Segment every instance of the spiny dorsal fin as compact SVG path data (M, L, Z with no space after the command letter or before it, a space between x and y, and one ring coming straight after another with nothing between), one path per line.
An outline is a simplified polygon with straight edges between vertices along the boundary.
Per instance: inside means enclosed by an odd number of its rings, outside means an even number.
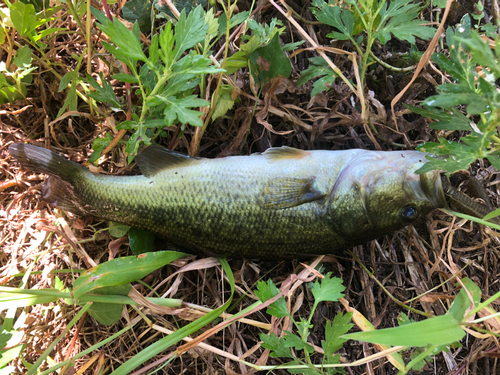
M271 163L281 160L292 159L297 159L299 160L311 154L309 152L302 150L286 146L281 147L275 147L267 149L263 154L267 161Z
M325 194L320 192L314 185L315 181L314 177L308 178L279 178L272 181L262 189L259 205L263 208L270 209L282 209L295 207L308 202L321 200L325 198Z
M185 166L200 160L198 157L190 157L158 145L151 145L143 150L135 159L142 173L147 177L151 177L161 171L174 167Z

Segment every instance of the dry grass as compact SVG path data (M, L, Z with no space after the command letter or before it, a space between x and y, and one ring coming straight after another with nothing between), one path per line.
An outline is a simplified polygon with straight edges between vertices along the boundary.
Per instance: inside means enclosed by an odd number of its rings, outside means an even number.
M64 92L58 94L59 77L76 66L71 53L81 54L87 42L81 33L69 33L56 38L47 48L53 66L40 65L26 100L2 106L0 114L0 165L2 176L0 190L0 286L20 287L24 273L30 272L24 289L71 288L73 284L72 270L84 269L130 253L126 242L116 243L104 229L108 225L90 217L78 217L54 210L40 200L40 185L44 177L19 168L6 150L12 142L35 141L80 163L89 158L91 141L126 117L121 114L103 121L81 101L78 111L88 116L55 118L65 99ZM347 253L321 258L325 273L330 271L344 280L346 305L358 311L378 328L394 327L399 313L409 311L398 305L395 300L428 314L441 315L447 311L457 293L456 280L468 276L482 289L483 301L499 291L499 246L498 233L438 210L417 225L353 249L359 264ZM221 118L208 127L200 142L199 154L207 157L261 151L272 145L282 144L309 149L334 148L388 148L387 144L374 137L363 124L361 114L348 98L350 91L338 81L330 92L310 98L311 85L296 87L294 81L313 50L292 57L294 73L257 99L249 89L248 77L243 71L236 79L241 102L227 118ZM185 305L181 311L158 312L146 307L125 307L118 323L105 327L87 314L64 335L41 370L72 357L134 323L132 328L98 350L75 361L64 373L108 374L156 341L199 317L198 310ZM269 357L269 351L260 347L259 332L278 332L293 329L290 319L276 319L259 310L248 316L249 321L235 323L223 330L209 334L203 344L186 348L185 352L161 369L159 373L180 374L249 374L252 369L234 360L235 356L248 362L263 365L278 365L280 360ZM230 293L230 286L217 261L185 259L151 274L144 280L158 296L181 299L185 302L214 309L224 304ZM279 288L292 283L285 300L294 317L307 316L314 300L305 282L315 274L296 262L255 262L234 260L230 262L236 282L235 305L227 313L234 314L256 301L254 290L256 281L272 279ZM26 363L33 363L65 329L81 307L59 301L16 310L15 319L19 332L6 346L25 345L21 355L10 362L17 374L27 373ZM398 132L391 122L387 104L407 83L408 76L389 76L374 70L367 85L376 92L368 111L380 134L389 142L406 142L408 147L433 138L424 119L407 116L403 107L396 108ZM424 374L500 374L497 358L499 345L495 336L487 334L483 337L468 335L462 346L440 355L424 369ZM346 307L338 303L324 303L316 311L309 341L319 353L312 357L320 361L325 322ZM404 99L408 104L423 98L441 77L429 68L414 84ZM134 173L126 164L123 150L119 147L99 164L102 172L117 174ZM478 162L472 172L483 179L491 199L498 206L498 172ZM352 362L378 352L372 345L348 341L341 352L343 362ZM384 358L345 371L358 374L396 374L394 367ZM175 142L175 125L164 142L184 152L192 151L197 130L188 129L180 141ZM148 373L173 357L177 347L170 347L137 369L136 374ZM76 31L79 25L64 11L54 26ZM346 54L332 56L339 70L350 72L353 65ZM279 14L268 6L257 9L263 22ZM108 73L106 65L94 58L90 71ZM153 296L152 291L139 283L133 286L142 296ZM498 332L500 328L487 322L482 328ZM103 35L93 32L93 41L98 46ZM249 116L256 105L257 121ZM284 39L296 40L289 30ZM325 46L321 31L317 42ZM123 87L115 87L119 95L124 95ZM498 311L499 300L491 304ZM410 318L421 319L410 311ZM302 278L290 277L302 272ZM175 274L181 267L191 267ZM5 309L0 319L7 319ZM388 83L381 86L376 81Z

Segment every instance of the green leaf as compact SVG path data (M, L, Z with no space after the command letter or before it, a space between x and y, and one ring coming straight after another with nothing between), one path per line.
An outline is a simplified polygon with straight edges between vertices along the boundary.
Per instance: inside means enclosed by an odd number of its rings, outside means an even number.
M31 66L32 59L31 54L32 52L28 45L24 45L24 46L18 49L16 55L13 59L13 63L19 68L24 69L29 69Z
M65 74L62 78L59 84L58 91L59 92L61 92L67 89L71 84L74 80L78 78L78 71L73 70Z
M325 353L325 357L330 358L337 351L341 349L344 342L348 340L340 337L349 331L353 326L351 322L352 313L343 314L339 312L334 318L332 322L327 320L325 328L325 340L321 340L322 347Z
M473 114L478 114L482 112L487 108L488 104L488 100L484 98L480 95L475 93L441 93L441 94L429 97L422 102L423 105L430 106L445 108L448 108L461 105L473 104L467 108L468 113ZM479 107L479 113L477 111Z
M488 161L490 162L492 166L498 170L500 170L500 157L497 155L490 155L488 156L487 157ZM489 216L488 214L487 216Z
M280 357L287 357L294 358L291 352L289 347L286 347L283 340L277 337L277 335L271 332L269 336L263 333L259 333L259 337L262 342L262 347L266 349L271 350L270 356L275 358Z
M447 314L437 317L428 319L415 323L397 327L379 330L353 333L344 335L341 338L395 346L420 347L425 347L429 345L439 346L440 345L447 345L460 340L465 336L465 332L458 323L458 322L451 314Z
M298 336L291 332L285 330L286 335L283 337L284 345L285 347L290 348L294 348L297 350L304 350L308 352L310 354L314 352L314 348L311 345L304 341Z
M201 127L203 123L200 117L202 116L202 112L190 109L190 108L203 107L209 105L207 101L200 99L193 95L183 98L178 99L174 97L165 97L157 95L156 97L162 100L166 105L164 112L166 125L170 126L179 122L183 124L188 124Z
M331 6L322 0L313 0L311 10L314 15L320 22L337 28L342 33L335 33L329 34L329 37L342 40L353 40L353 29L354 21L351 13L348 9L344 9L339 5L335 5Z
M451 108L449 113L442 110L431 107L423 108L410 105L404 104L405 107L411 110L415 113L419 114L427 118L431 119L436 122L429 123L429 127L434 129L447 130L456 130L471 131L470 120L465 116L456 108Z
M110 104L113 108L119 109L122 105L117 98L112 86L108 81L104 79L102 72L100 72L100 80L102 83L102 88L99 84L92 76L87 73L86 78L87 82L96 90L94 91L89 91L88 95L94 99L99 102L106 103Z
M311 289L311 291L315 299L315 304L325 301L330 301L334 302L339 300L340 298L344 296L343 291L345 290L345 286L342 285L342 279L331 276L331 273L328 273L319 283L317 279Z
M132 227L128 232L130 247L134 255L137 255L145 253L154 251L154 241L155 237L152 232Z
M279 25L282 26L282 22L276 18L273 18L270 24L266 24L262 25L253 19L249 19L247 25L252 30L254 35L259 37L262 44L268 44L273 38L282 33L285 29L284 27L280 28L276 27Z
M230 18L230 29L240 24L249 18L251 12L247 11L237 13ZM227 17L225 13L223 13L218 17L219 23L219 34L224 34L226 33L227 23Z
M35 294L32 291L28 290L22 293L18 292L20 289L14 288L17 291L14 293L8 293L6 292L0 293L0 311L13 308L24 307L40 304L55 302L59 299L56 289L46 289L36 290ZM48 293L44 293L45 290Z
M254 292L261 302L265 302L270 299L279 294L279 290L274 284L271 279L267 283L264 281L259 281L257 285L257 290ZM289 316L289 314L284 297L280 297L277 301L273 302L267 309L267 313L276 317L282 317Z
M466 277L461 280L466 289L462 288L458 294L455 298L448 312L458 321L464 320L465 314L468 310L475 308L480 303L481 299L481 289L470 279ZM461 283L456 283L456 286L461 286ZM472 303L469 297L469 293L472 298ZM473 303L474 306L470 306Z
M435 169L447 171L447 174L456 172L457 170L467 169L470 164L475 161L477 157L475 149L463 144L449 141L439 137L440 143L430 142L425 143L417 148L420 151L430 153L436 155L436 157L428 156L425 157L430 161L416 171L418 173L425 173Z
M223 258L219 260L230 283L231 291L231 295L224 305L199 318L195 321L184 326L173 333L161 339L156 341L145 349L128 360L112 373L115 375L126 375L132 373L134 369L140 366L146 361L170 347L174 345L186 337L191 335L220 316L220 314L228 308L231 304L235 288L235 283L233 274L230 267L225 259Z
M23 350L24 350L26 346L25 344L21 344L5 350L0 350L0 368L2 368L16 359L20 357ZM11 366L6 367L8 368L13 367L14 371L10 372L5 372L5 374L14 374L17 372L15 367Z
M88 309L88 313L93 317L100 323L104 325L111 325L117 322L121 317L123 309L123 305L114 303L93 302L92 306ZM118 295L127 296L131 288L131 284L126 284L124 285L119 285L110 287L106 287L93 290L91 294L104 295Z
M385 2L380 8L380 13L381 20L373 38L378 39L383 45L391 39L390 32L397 38L401 40L405 40L415 45L415 40L414 36L427 40L433 37L435 33L435 29L425 26L420 26L425 22L416 18L420 12L421 6L417 4L413 3L409 0L396 0L390 2L389 7Z
M113 139L112 133L108 132L105 138L97 138L93 140L92 147L93 151L90 157L87 162L87 163L91 164L97 161L99 158L103 150L110 144Z
M207 34L208 28L208 24L205 23L204 16L204 12L202 7L198 6L195 10L190 12L186 18L186 11L183 10L175 27L175 46L173 54L173 61L177 61L185 51L193 47L198 43L202 42ZM168 54L168 51L164 52Z
M13 24L15 28L19 35L23 37L27 36L32 29L32 25L36 24L35 7L31 4L25 4L19 1L9 6L10 12L10 17Z
M235 88L230 85L224 85L224 84L220 87L218 99L215 106L212 116L212 121L220 117L225 115L234 105L235 99L233 99L233 95L237 94Z
M158 252L148 253L137 256L124 257L116 259L100 264L85 272L75 281L74 286L73 294L76 299L82 295L92 290L108 286L113 286L125 284L141 279L153 271L169 263L186 255L184 253L169 251L162 251Z
M114 18L113 22L108 19L103 13L92 7L92 13L99 22L97 26L110 37L110 39L113 44L103 42L104 47L111 53L120 60L124 62L134 71L137 60L145 62L149 62L142 49L142 45L140 41L139 31L139 27L136 22L130 31L118 18Z
M130 0L125 3L122 10L124 19L132 23L137 21L139 25L140 30L145 33L151 32L152 20L152 6L149 0Z
M476 32L472 32L468 38L458 37L457 35L456 40L467 47L472 53L474 62L483 67L489 69L496 74L498 78L500 75L500 64L498 64L497 60L492 51L488 43L482 39L480 35Z
M285 78L290 76L292 68L290 61L282 49L279 40L278 34L276 34L269 44L263 47L259 48L251 54L250 59L258 68L261 84L262 86L275 77L281 77Z
M128 232L130 228L129 226L119 223L111 221L109 223L110 227L108 228L109 232L112 237L119 238L125 236ZM138 254L133 253L136 255Z
M123 73L114 74L112 78L123 82L130 83L137 83L138 81L139 80L135 77L131 75Z

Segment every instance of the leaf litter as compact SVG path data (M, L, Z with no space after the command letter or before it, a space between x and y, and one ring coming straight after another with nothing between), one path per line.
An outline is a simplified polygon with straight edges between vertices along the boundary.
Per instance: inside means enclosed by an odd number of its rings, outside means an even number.
M153 343L185 326L190 321L227 303L234 287L233 304L224 318L235 322L222 331L227 321L185 337L187 344L164 348L160 353L138 367L134 373L145 373L173 359L162 371L174 373L253 373L244 362L262 366L282 364L262 342L261 334L273 333L278 340L287 336L294 350L312 350L311 357L314 363L321 363L326 335L332 335L334 318L340 312L350 311L359 330L369 329L368 322L376 328L394 327L402 312L416 319L419 314L445 315L458 291L455 278L467 277L477 284L486 298L498 292L498 232L438 210L413 227L357 247L353 251L359 263L347 254L318 258L305 267L295 262L231 261L233 282L214 259L180 260L152 273L141 283L133 283L135 303L146 297L166 297L178 300L182 310L165 314L149 300L140 307L130 304L120 312L121 319L108 327L87 314L69 330L49 354L51 363L62 363L122 331L114 340L94 351L76 359L65 369L66 373L111 373ZM36 84L28 85L27 97L1 106L0 139L2 181L0 201L1 286L38 290L53 288L61 292L73 290L73 275L105 261L130 255L126 239L114 246L105 223L60 212L40 201L40 186L43 176L20 170L5 151L10 143L36 140L80 164L90 158L93 140L108 133L115 137L118 130L96 118L96 113L82 102L74 108L80 88L58 89L61 78L77 66L73 55L81 56L87 44L84 34L69 14L63 12L50 26L72 31L59 35L48 43L46 53L55 62L51 67L38 58L39 68L31 73ZM320 90L313 102L310 94L315 88L312 82L296 87L298 76L319 53L328 56L329 66L348 76L350 82L356 82L351 46L337 40L335 46L346 54L337 54L317 46L330 44L324 33L312 34L309 28L307 34L316 47L291 57L292 79L276 79L257 96L252 87L252 73L243 69L230 78L238 94L238 103L204 130L200 138L193 135L200 130L175 124L165 129L163 137L180 151L209 157L265 151L269 146L284 145L305 149L392 148L394 143L403 143L411 149L423 141L436 140L436 133L429 134L420 117L412 117L399 101L395 106L397 120L391 124L391 112L383 112L403 87L404 76L369 70L367 85L373 92L370 106L364 108L354 101L346 83L338 81L325 82L328 92ZM80 308L68 297L68 301L32 305L3 315L4 326L14 323L14 333L3 349L12 349L23 343L22 351L9 362L13 373L26 373L26 362L34 363L64 330ZM468 371L492 374L498 371L496 337L486 333L482 337L476 332L463 347L443 352L424 368L424 373L457 373ZM306 346L294 346L292 318L308 317L315 304L315 290L306 285L318 276L314 269L321 261L322 275L331 272L344 280L345 295L339 303L327 302L316 305ZM401 359L382 344L377 344L384 355L358 341L350 341L339 350L341 363L355 363L362 356L367 360L347 370L351 373L395 373ZM136 173L137 169L127 164L122 145L111 154L99 155L98 164L102 171L112 174ZM473 164L471 172L481 177L494 204L498 206L499 173L481 159ZM84 61L78 69L109 77L117 66L108 55L88 66ZM433 91L432 80L414 76L421 88L402 98L404 103L415 105ZM257 282L272 280L279 294L258 307ZM272 17L279 17L278 8L261 4L252 14L261 22L271 23ZM266 314L265 307L283 297L283 318ZM406 51L408 45L394 39L379 47L385 51ZM105 54L100 42L110 42L102 32L91 35L97 54ZM292 1L287 3L301 17L313 18L309 10ZM439 83L446 74L435 67L423 69ZM289 29L281 36L284 42L296 42L295 29ZM214 56L224 56L224 38L214 46ZM67 104L70 112L57 116L70 94L76 101ZM123 85L115 81L112 88L124 98L126 90ZM230 42L234 43L242 35L244 27L238 27ZM122 113L113 113L117 125L126 119ZM233 315L253 305L243 319ZM139 38L149 46L152 40L143 32ZM490 319L490 330L498 330L498 321ZM403 353L407 364L416 351ZM97 107L97 114L109 113L105 107ZM249 10L248 4L242 1L240 11ZM486 307L477 314L483 317L489 314ZM375 128L367 127L367 118L371 118ZM490 305L498 311L497 299ZM427 44L419 40L423 52Z

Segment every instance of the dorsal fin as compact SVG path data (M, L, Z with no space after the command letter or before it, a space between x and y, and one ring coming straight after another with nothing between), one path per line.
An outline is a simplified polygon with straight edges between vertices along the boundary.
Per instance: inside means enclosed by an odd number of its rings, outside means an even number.
M263 154L267 161L271 163L281 160L292 159L297 159L299 160L311 154L306 151L286 146L280 147L275 147L267 149Z
M185 166L198 161L201 158L195 157L190 157L158 145L151 145L143 150L135 159L142 173L147 177L151 177L161 171L174 167Z

